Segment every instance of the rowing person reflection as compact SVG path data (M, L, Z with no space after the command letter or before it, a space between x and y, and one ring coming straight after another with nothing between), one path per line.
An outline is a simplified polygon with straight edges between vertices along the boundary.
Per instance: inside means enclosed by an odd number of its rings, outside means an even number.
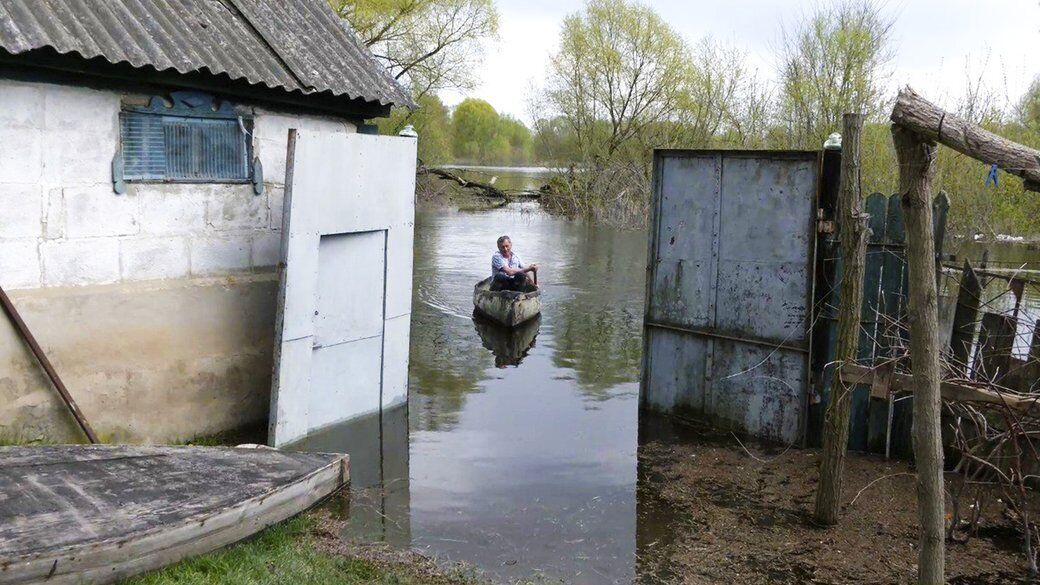
M503 235L497 239L498 251L492 255L492 273L493 277L492 290L501 290L524 291L530 279L529 273L537 272L538 264L525 265L519 256L513 251L511 239L508 235Z

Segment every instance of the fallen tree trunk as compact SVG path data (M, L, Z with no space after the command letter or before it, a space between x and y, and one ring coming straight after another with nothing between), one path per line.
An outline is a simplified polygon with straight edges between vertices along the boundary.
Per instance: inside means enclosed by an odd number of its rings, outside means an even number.
M987 164L994 164L1004 171L1023 179L1026 190L1040 192L1040 152L1001 137L938 107L907 87L901 90L891 115L892 122L915 133L924 139L937 142Z
M510 196L506 192L499 189L490 184L477 181L468 180L452 172L443 169L421 166L418 170L418 174L431 174L443 180L454 182L464 188L476 190L480 195L493 198L510 199Z

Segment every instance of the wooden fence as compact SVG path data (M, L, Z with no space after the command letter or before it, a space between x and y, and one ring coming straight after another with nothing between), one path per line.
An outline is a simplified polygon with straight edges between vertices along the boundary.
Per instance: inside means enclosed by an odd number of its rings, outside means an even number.
M875 193L864 200L864 211L870 215L869 226L872 233L868 243L865 267L858 364L871 367L905 354L908 338L905 315L908 286L905 252L905 232L900 196ZM818 444L822 421L833 383L837 309L840 299L842 272L839 235L836 231L821 237L819 247L821 269L818 273L816 297L818 319L814 326L815 367L814 398L811 406L807 437L810 444ZM854 390L850 423L849 448L853 450L909 456L911 449L912 400L893 394L885 399L871 399L870 385L860 384ZM942 192L933 202L933 225L937 255L941 257L950 199ZM939 311L948 310L949 303L943 303Z

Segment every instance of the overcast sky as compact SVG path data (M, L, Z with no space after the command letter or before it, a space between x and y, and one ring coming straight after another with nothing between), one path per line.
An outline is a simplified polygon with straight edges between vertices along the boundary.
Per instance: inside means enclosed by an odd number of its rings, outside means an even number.
M893 66L892 88L908 84L926 96L951 106L964 92L967 66L973 75L984 74L987 84L1015 102L1040 70L1040 0L888 0L885 11L896 20L893 35L896 56ZM555 49L562 17L582 9L582 0L497 0L500 16L500 39L488 46L479 86L471 95L488 100L498 111L531 121L527 97L540 84L548 57ZM648 0L655 10L691 44L707 34L747 51L749 63L767 78L775 78L775 55L781 22L791 26L814 5L814 0ZM451 92L441 96L452 106L466 96Z

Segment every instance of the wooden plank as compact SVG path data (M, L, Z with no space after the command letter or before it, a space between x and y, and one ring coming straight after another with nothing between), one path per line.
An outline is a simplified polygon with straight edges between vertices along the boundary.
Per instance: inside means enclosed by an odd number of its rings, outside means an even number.
M948 215L950 207L950 199L948 195L945 191L941 191L935 198L933 202L933 232L934 246L936 258L937 275L941 266Z
M105 475L119 486L102 493L90 493L81 489L45 490L31 494L40 512L17 519L23 532L55 519L53 510L67 510L71 515L64 526L65 531L82 532L89 538L72 538L60 531L51 532L58 544L33 547L22 552L10 549L12 539L7 539L0 584L35 582L58 583L110 583L230 544L304 510L345 485L349 475L347 456L339 455L293 454L267 450L195 448L165 448L165 454L106 453L80 461L52 463L41 468L23 456L17 471L4 475L9 481L17 474L33 473L41 485L60 480L68 487L83 488L77 480L100 481ZM245 482L258 473L279 470L274 477L290 478L263 483L237 486L245 495L228 499L227 492L237 493L233 483L227 484L238 473ZM206 501L205 493L213 493L228 503L217 507L180 507L176 501ZM165 487L172 501L168 506L140 505L156 495L151 492ZM208 471L191 467L201 459L217 465ZM112 472L122 468L139 471L137 476ZM12 531L12 518L4 518L0 525ZM188 449L200 455L195 459L182 459ZM11 450L0 450L0 459L6 463ZM90 499L99 507L91 509L83 500ZM220 469L218 460L228 464L228 469ZM138 517L138 523L127 522L128 517Z
M997 313L985 312L982 317L979 336L978 350L975 365L974 378L994 382L999 382L1001 378L1007 374L1009 370L1016 330L1016 323L1015 318Z
M1038 319L1035 324L1032 342L1030 348L1029 357L1030 361L1040 362L1040 319Z
M965 260L961 281L959 289L950 346L951 356L951 366L956 376L967 377L969 360L975 336L976 325L982 293L981 281L969 261Z
M892 357L904 351L893 347L908 347L908 332L906 328L908 277L905 253L905 223L900 194L894 194L888 198L888 223L886 227L886 255L882 286L883 312L886 330L881 339L882 347L881 356ZM902 400L895 404L891 418L888 413L888 404L876 405L873 412L875 428L885 428L891 419L891 428L887 432L892 447L891 452L902 457L910 457L911 451L912 401ZM880 433L874 432L873 452L886 452L884 445L879 445ZM894 325L901 324L901 328Z
M1018 413L1034 415L1040 413L1040 400L999 392L986 388L951 382L941 382L940 393L944 400L967 402L975 402L1005 406ZM846 364L841 367L839 374L848 384L864 384L873 385L880 375L876 369L855 364ZM889 384L892 392L913 392L916 386L911 375L900 373L891 373Z

